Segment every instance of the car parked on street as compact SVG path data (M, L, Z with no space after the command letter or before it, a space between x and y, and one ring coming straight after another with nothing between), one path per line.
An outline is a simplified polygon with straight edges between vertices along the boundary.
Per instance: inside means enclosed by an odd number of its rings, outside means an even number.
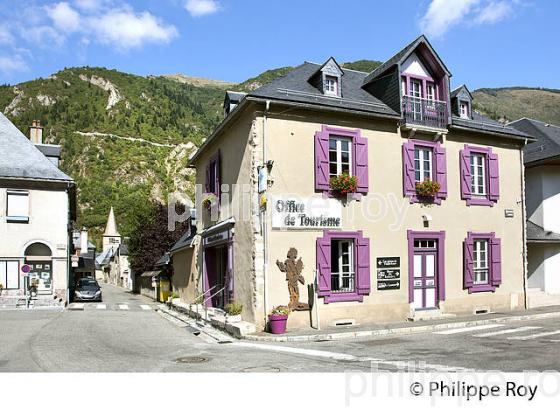
M98 283L94 278L83 278L78 281L75 289L74 296L74 301L91 301L102 302L102 293L101 288Z

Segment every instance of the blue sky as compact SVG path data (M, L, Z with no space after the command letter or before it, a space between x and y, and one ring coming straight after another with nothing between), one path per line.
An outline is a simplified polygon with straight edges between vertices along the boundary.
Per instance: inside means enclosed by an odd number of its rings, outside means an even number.
M65 67L78 66L103 66L141 75L177 73L238 82L269 69L309 61L322 62L332 55L340 62L368 59L385 60L421 33L426 34L453 74L452 85L465 83L471 88L521 85L560 88L558 35L555 31L560 15L560 2L555 0L278 0L50 0L0 0L0 83L16 83L49 75Z

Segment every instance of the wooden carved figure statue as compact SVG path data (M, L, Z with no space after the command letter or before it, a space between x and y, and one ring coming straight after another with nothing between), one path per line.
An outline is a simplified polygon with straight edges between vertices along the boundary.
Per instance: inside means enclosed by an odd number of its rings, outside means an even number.
M304 266L301 258L297 259L298 251L294 248L289 248L285 262L276 261L276 263L281 272L286 273L286 279L290 296L290 301L288 305L290 310L309 310L309 305L305 303L301 303L299 300L299 287L298 283L305 284L304 278L301 274Z

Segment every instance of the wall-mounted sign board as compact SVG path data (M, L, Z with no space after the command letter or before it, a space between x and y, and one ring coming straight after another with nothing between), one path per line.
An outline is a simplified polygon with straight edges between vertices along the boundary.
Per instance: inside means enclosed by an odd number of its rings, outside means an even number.
M273 229L290 230L312 230L335 229L341 229L342 225L342 207L340 201L332 198L314 197L300 197L296 195L282 195L280 196L271 196L269 204L271 211L271 223Z
M400 280L387 280L383 281L378 281L377 285L377 289L380 290L396 290L400 289Z
M378 269L385 268L393 268L400 267L400 257L381 257L377 258L377 267Z

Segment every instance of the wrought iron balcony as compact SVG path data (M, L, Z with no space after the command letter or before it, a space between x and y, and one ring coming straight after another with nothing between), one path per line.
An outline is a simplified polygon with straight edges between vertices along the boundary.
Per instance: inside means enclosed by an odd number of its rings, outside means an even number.
M402 110L404 122L407 125L416 125L436 129L446 129L448 124L448 115L446 102L442 101L430 100L422 98L408 96L404 95L402 99Z

